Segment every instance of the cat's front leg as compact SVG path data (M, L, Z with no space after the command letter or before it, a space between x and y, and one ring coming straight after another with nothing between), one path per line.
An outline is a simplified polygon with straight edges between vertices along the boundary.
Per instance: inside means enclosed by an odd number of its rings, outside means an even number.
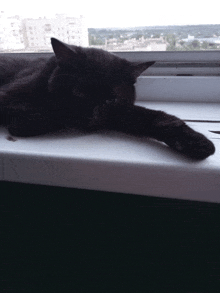
M170 147L194 159L204 159L215 152L215 148L212 142L203 135L193 130L180 119L161 111L157 111L131 105L127 106L115 104L109 104L101 106L95 108L93 118L91 122L92 127L108 129L120 131L137 136L144 136L153 138L166 143Z
M204 159L213 154L214 154L215 150L214 144L209 140L202 134L196 131L191 128L181 120L174 116L167 114L163 112L159 114L160 118L165 118L165 120L161 122L157 120L154 123L153 129L153 133L152 137L153 137L164 142L172 148L194 159L200 159L198 160Z

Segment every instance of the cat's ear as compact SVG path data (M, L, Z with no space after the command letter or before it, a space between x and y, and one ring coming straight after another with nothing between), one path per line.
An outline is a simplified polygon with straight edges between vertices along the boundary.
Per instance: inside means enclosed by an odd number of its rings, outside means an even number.
M57 59L59 63L64 64L68 64L73 61L74 58L76 58L77 52L77 46L73 46L73 45L70 46L54 38L51 38L51 42L53 49L54 52Z
M148 67L152 66L155 62L156 61L153 61L149 62L133 62L132 65L133 76L136 78L140 76L141 73L145 71Z

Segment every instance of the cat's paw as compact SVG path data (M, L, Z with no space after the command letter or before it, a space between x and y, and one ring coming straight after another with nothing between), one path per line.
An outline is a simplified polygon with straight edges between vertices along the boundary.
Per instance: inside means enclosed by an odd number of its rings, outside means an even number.
M195 131L189 128L186 132L185 130L183 134L174 140L171 141L167 143L170 147L178 151L191 158L199 160L202 160L208 157L213 154L214 154L215 150L215 147L213 143L209 140L202 134Z

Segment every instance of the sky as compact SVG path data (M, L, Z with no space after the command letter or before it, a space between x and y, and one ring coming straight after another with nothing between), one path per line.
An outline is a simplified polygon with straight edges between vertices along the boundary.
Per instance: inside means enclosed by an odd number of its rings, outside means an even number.
M88 27L92 28L123 27L148 26L200 24L220 24L219 2L215 0L203 1L199 0L186 0L182 1L174 0L128 0L124 1L116 0L62 0L51 1L41 0L34 1L26 0L5 0L1 5L0 10L5 12L5 14L11 16L16 15L20 15L23 17L36 18L45 16L49 18L54 17L56 13L65 13L69 16L85 15Z

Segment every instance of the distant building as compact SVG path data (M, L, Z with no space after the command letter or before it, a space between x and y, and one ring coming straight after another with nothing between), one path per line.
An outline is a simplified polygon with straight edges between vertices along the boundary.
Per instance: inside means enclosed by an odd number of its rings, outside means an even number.
M117 39L111 39L105 42L105 49L110 50L123 50L128 51L126 50L137 51L166 51L167 45L163 37L157 38L151 38L145 39L143 36L137 40L136 38L133 38L126 40L122 43L117 43Z
M192 41L196 38L194 36L188 35L188 41Z
M24 38L22 32L22 22L19 16L7 17L6 16L3 11L1 11L0 16L0 50L5 51L13 49L14 50L24 50L25 47L24 42Z
M66 43L71 44L82 46L88 46L88 29L86 25L85 19L83 16L77 17L68 17L63 14L57 14L55 18L49 19L45 18L31 19L22 19L18 16L8 17L3 13L5 12L0 12L0 50L5 51L52 51L51 45L50 38L53 37L57 38Z
M153 42L151 43L147 46L144 48L139 49L139 51L166 51L167 47L167 44L165 43L159 43Z
M51 19L44 18L34 19L23 19L23 29L24 33L25 47L29 50L52 50L50 43L50 38L53 37L57 38L66 43L71 44L82 46L88 46L88 30L85 23L85 19L82 15L78 18L74 17L66 17L66 15L61 14L57 14L55 18Z

